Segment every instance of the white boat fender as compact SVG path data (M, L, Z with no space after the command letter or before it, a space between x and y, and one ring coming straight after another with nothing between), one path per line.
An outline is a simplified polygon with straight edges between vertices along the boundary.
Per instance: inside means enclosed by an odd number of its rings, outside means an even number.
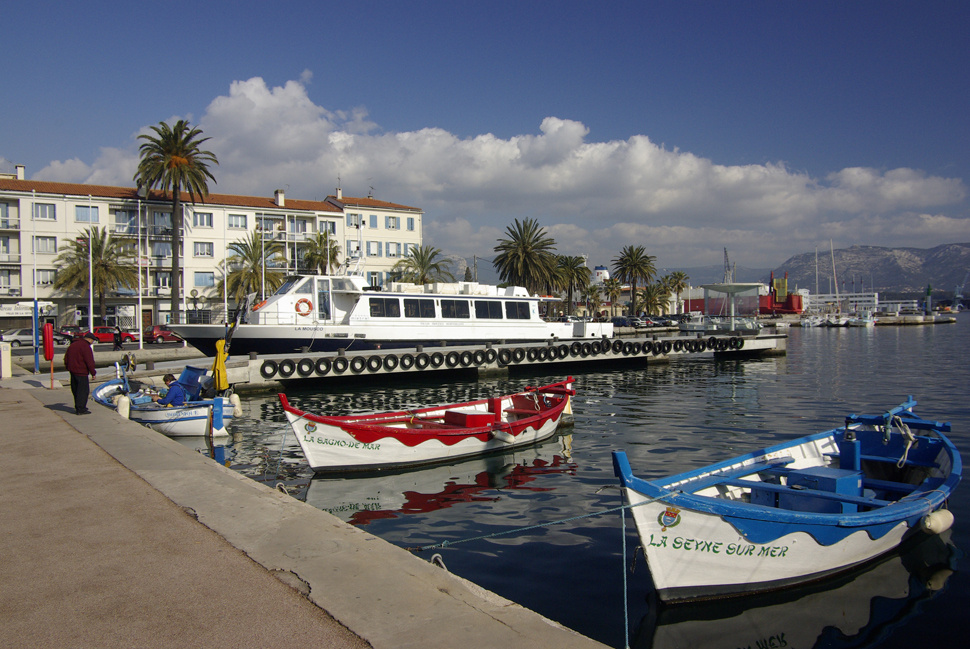
M130 398L124 395L120 395L117 399L116 405L118 414L125 419L129 419L131 404Z
M954 522L954 517L951 511L946 509L941 509L924 516L920 523L921 528L928 533L935 534L939 534L951 528Z
M499 430L493 430L492 435L493 439L496 439L502 442L509 444L513 444L515 441L515 436L507 432Z
M241 398L236 394L229 395L229 400L233 407L233 417L242 417Z

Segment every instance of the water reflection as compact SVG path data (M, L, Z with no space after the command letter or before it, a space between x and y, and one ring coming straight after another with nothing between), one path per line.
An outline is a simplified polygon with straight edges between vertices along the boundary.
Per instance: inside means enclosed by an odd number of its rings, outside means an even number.
M885 638L898 626L919 613L924 605L943 591L961 552L949 544L947 536L922 536L903 549L862 570L814 586L759 596L737 598L716 602L655 607L642 623L633 646L639 649L663 649L761 647L846 647L869 646Z
M554 474L574 474L577 466L570 461L571 436L564 435L551 438L540 445L519 449L514 452L490 455L450 465L441 465L425 469L392 473L368 473L357 476L344 476L337 478L315 478L309 483L305 498L306 502L355 525L365 525L375 520L427 513L461 504L496 501L504 491L521 490L534 492L551 490L555 487L536 484L537 477Z

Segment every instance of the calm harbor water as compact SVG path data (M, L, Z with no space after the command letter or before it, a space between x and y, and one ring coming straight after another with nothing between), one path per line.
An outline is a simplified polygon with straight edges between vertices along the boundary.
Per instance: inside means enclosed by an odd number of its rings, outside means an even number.
M609 452L625 449L638 476L655 477L679 472L785 440L839 425L847 413L878 413L914 395L921 415L953 424L952 438L966 459L970 458L970 394L967 350L970 339L970 314L961 314L956 324L865 329L790 329L787 357L725 361L700 357L662 365L575 374L574 425L552 440L531 449L452 465L390 475L328 479L312 477L274 395L244 397L244 416L233 424L234 469L272 485L282 481L293 495L400 546L409 547L480 537L608 509L621 504ZM815 587L716 605L657 606L641 555L628 579L628 621L631 643L638 647L921 646L931 637L934 643L957 645L970 584L961 552L970 549L970 485L963 484L949 504L957 519L950 540L957 554L942 544L921 548L923 556L892 557L870 570ZM627 516L627 557L622 559L620 515L613 513L509 535L470 541L439 551L449 570L579 632L616 648L624 645L623 569L630 565L638 539ZM391 409L470 399L558 380L560 374L540 373L476 382L408 381L405 386L320 383L287 391L290 402L306 410L336 414ZM933 569L910 574L918 565L949 562L952 574Z

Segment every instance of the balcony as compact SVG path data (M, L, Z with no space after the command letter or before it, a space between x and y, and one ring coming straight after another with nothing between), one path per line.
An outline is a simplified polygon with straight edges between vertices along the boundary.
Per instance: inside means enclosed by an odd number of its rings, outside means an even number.
M21 262L21 254L0 253L0 264L4 264L19 265Z
M19 230L20 224L19 218L13 217L7 217L5 218L0 218L0 230Z
M18 297L22 296L22 291L21 287L17 286L0 286L0 296L13 297Z

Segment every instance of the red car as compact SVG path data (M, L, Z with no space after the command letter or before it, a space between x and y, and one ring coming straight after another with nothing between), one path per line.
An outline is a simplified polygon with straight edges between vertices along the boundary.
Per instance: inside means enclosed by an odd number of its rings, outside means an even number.
M94 327L94 334L100 343L108 343L113 342L116 331L115 327L104 326ZM133 342L136 340L135 336L127 332L122 332L122 343Z
M173 332L169 330L167 326L163 325L155 325L145 329L143 333L144 343L151 343L174 342L182 342L182 338Z

